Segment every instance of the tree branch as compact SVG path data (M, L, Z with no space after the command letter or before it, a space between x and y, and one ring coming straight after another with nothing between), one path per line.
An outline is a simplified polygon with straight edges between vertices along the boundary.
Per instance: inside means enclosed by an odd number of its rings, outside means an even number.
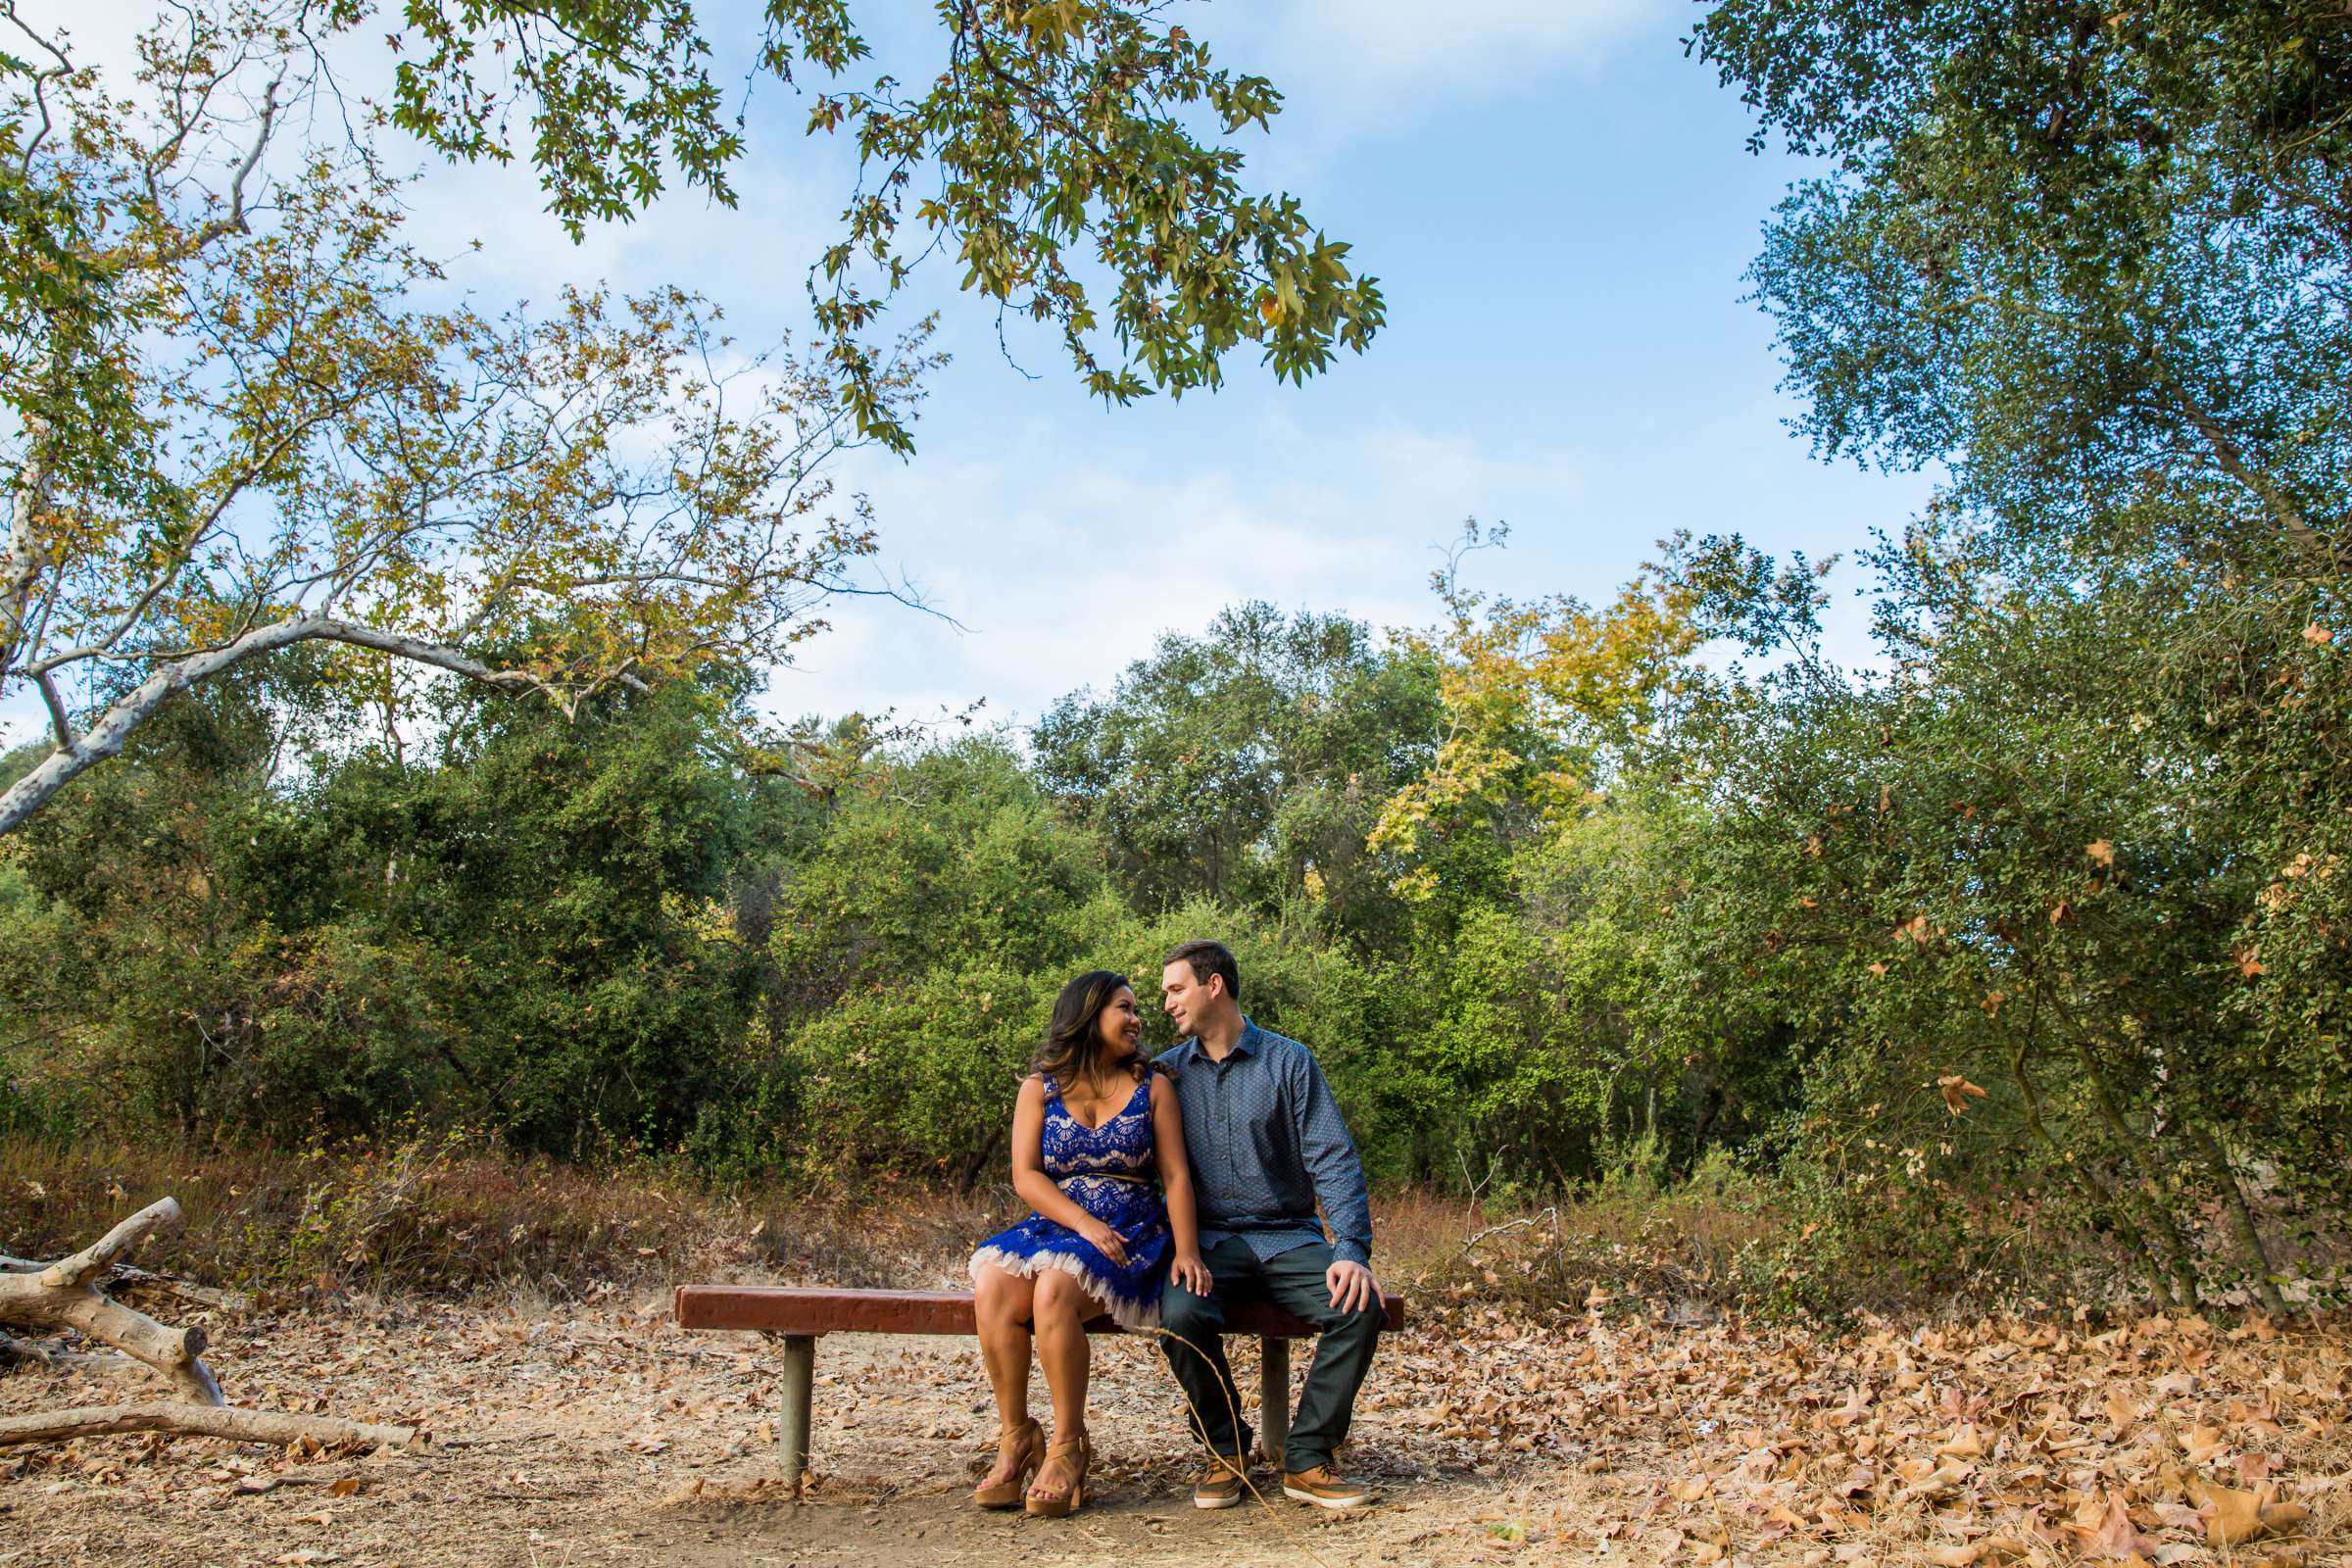
M57 688L52 674L45 669L35 672L33 676L47 708L61 750L72 751L78 745L78 739L69 712Z
M59 748L0 796L0 836L9 832L72 779L122 751L130 734L169 698L243 661L304 642L328 641L368 649L445 670L511 691L539 690L570 715L584 693L616 682L644 693L652 688L626 666L570 682L553 682L520 670L495 667L450 647L409 635L316 614L303 614L255 628L226 644L176 660L117 700L75 746Z
M199 1404L151 1403L85 1407L0 1417L0 1446L127 1432L185 1432L233 1440L284 1446L307 1438L325 1446L410 1447L429 1439L419 1428L356 1422L335 1417L293 1414Z

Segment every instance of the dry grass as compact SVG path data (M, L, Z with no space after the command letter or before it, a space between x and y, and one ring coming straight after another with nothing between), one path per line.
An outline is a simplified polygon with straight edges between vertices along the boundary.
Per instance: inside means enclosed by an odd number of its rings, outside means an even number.
M482 1141L422 1139L284 1152L253 1148L182 1149L118 1142L0 1141L0 1251L48 1257L81 1247L128 1211L168 1193L182 1202L183 1224L152 1243L146 1265L291 1300L338 1294L449 1298L520 1291L560 1300L691 1278L906 1288L958 1285L971 1244L1021 1211L1008 1190L956 1193L924 1183L874 1180L859 1188L719 1193L653 1162L597 1171L513 1156ZM1669 1315L1690 1315L1730 1304L1732 1254L1770 1228L1770 1217L1699 1194L1599 1195L1569 1205L1511 1215L1421 1191L1382 1195L1374 1204L1382 1275L1395 1285L1532 1307L1583 1307L1592 1293L1642 1299Z
M1002 1217L990 1198L882 1182L856 1196L783 1191L724 1196L652 1163L600 1171L514 1157L483 1142L445 1138L281 1152L258 1149L173 1149L127 1143L0 1143L0 1251L54 1256L85 1244L128 1211L168 1193L181 1200L184 1222L150 1245L146 1265L255 1290L266 1299L340 1294L456 1297L521 1290L559 1300L689 1277L763 1277L847 1286L932 1284Z
M847 1186L786 1186L733 1193L715 1191L685 1169L649 1159L597 1170L513 1155L489 1140L440 1136L282 1152L251 1147L193 1148L96 1140L69 1144L0 1137L0 1252L56 1256L85 1244L130 1210L168 1193L181 1200L184 1223L151 1244L147 1266L256 1292L265 1301L409 1295L447 1299L518 1293L550 1300L585 1299L687 1278L894 1288L956 1287L972 1244L1025 1208L1002 1184L963 1194L930 1182L881 1177ZM2131 1291L2110 1260L2045 1236L2034 1250L2008 1250L2001 1271L1925 1273L1848 1253L1838 1268L1805 1270L1797 1227L1756 1182L1716 1180L1666 1188L1611 1183L1544 1206L1507 1210L1415 1190L1378 1195L1373 1205L1383 1280L1432 1298L1490 1302L1539 1314L1605 1306L1686 1323L1742 1310L1789 1311L1771 1269L1800 1272L1806 1290L1794 1308L1924 1317L2127 1301Z
M1535 1209L1502 1213L1420 1194L1399 1195L1381 1205L1382 1243L1393 1275L1457 1298L1500 1301L1525 1309L1582 1309L1614 1302L1640 1303L1652 1314L1691 1321L1737 1306L1740 1289L1735 1264L1741 1250L1774 1234L1780 1219L1767 1209L1711 1193L1688 1190L1644 1193L1603 1192Z

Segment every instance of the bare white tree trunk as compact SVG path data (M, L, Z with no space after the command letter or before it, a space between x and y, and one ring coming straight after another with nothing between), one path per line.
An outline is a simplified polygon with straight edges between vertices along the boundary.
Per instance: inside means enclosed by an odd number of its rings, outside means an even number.
M177 1221L180 1211L175 1200L168 1197L131 1215L84 1250L37 1269L0 1271L0 1324L46 1330L69 1328L111 1346L155 1369L190 1399L215 1407L224 1403L218 1384L199 1357L207 1342L200 1328L171 1328L103 1295L95 1282L157 1228Z
M254 628L227 644L167 663L139 685L117 699L86 732L57 746L46 759L0 795L0 836L12 830L74 777L120 752L133 731L169 698L245 660L304 642L329 641L375 650L512 690L527 690L538 684L526 672L495 668L441 645L355 623L308 613ZM623 674L625 684L642 684ZM46 664L33 666L45 676Z

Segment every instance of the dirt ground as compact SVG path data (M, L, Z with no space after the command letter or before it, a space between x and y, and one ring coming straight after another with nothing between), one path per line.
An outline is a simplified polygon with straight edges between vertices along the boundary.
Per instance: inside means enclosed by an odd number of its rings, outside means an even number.
M218 1329L212 1361L233 1402L423 1425L445 1442L426 1452L307 1456L203 1439L99 1438L61 1447L0 1451L0 1564L530 1564L656 1563L867 1565L1112 1562L1147 1553L1158 1564L1436 1561L1445 1537L1471 1543L1470 1515L1503 1494L1497 1470L1461 1446L1407 1433L1404 1408L1365 1408L1348 1462L1386 1488L1386 1501L1366 1514L1335 1519L1285 1501L1211 1514L1192 1509L1174 1390L1152 1346L1123 1338L1095 1342L1097 1496L1069 1522L976 1512L966 1499L995 1429L976 1348L967 1341L838 1336L819 1342L811 1491L796 1505L772 1455L778 1359L757 1336L683 1332L651 1300L627 1307L392 1307L370 1313L244 1319ZM24 1369L0 1377L0 1411L51 1408L151 1396L136 1379ZM1238 1373L1255 1376L1244 1342L1235 1341Z
M660 1298L593 1303L385 1304L218 1321L210 1359L233 1403L423 1425L441 1441L420 1452L311 1454L192 1438L114 1437L0 1451L0 1565L514 1564L695 1563L912 1568L928 1564L1411 1564L1524 1559L1601 1565L2022 1568L2352 1568L2352 1334L2152 1319L2112 1329L1998 1323L1831 1336L1588 1316L1545 1324L1468 1306L1385 1340L1344 1464L1384 1489L1375 1508L1336 1518L1282 1500L1208 1515L1192 1509L1177 1397L1152 1346L1137 1339L1096 1341L1097 1499L1069 1522L975 1512L965 1499L995 1428L975 1346L965 1341L833 1336L818 1346L812 1491L796 1503L772 1454L780 1358L756 1336L681 1332ZM0 1373L0 1412L152 1397L152 1386L112 1374L24 1369ZM2260 1537L2223 1541L2216 1525L2241 1513ZM1256 1368L1240 1340L1236 1366L1248 1388Z

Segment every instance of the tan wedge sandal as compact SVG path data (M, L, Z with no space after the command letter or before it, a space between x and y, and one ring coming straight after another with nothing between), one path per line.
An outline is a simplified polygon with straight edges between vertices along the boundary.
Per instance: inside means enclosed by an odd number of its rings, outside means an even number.
M1021 1506L1029 1481L1041 1467L1045 1456L1044 1433L1038 1422L1032 1417L1019 1427L1001 1432L998 1446L1000 1457L1015 1458L1014 1478L1009 1481L976 1488L972 1495L975 1505L987 1509L1004 1509Z
M1085 1434L1081 1433L1077 1438L1052 1446L1046 1450L1045 1460L1049 1463L1056 1459L1072 1460L1073 1473L1069 1490L1060 1497L1041 1498L1033 1493L1026 1497L1025 1508L1029 1515L1052 1518L1068 1517L1083 1505L1087 1473L1091 1456L1091 1446Z

